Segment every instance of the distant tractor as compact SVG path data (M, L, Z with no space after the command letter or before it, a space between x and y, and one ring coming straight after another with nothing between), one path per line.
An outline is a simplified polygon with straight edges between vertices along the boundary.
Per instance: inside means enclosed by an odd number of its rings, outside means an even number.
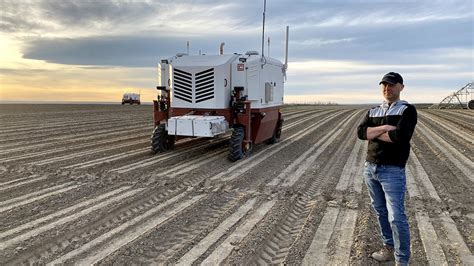
M122 99L122 105L126 104L127 103L131 105L136 104L140 105L141 104L140 99L140 94L132 93L124 93Z
M177 139L188 137L207 137L211 138L231 131L228 159L234 161L241 159L247 155L254 145L264 142L271 144L279 141L281 134L283 120L280 110L283 106L284 84L287 68L288 28L287 32L285 64L275 59L265 57L254 51L250 51L243 54L236 54L224 55L221 47L221 55L199 55L193 56L181 54L162 60L159 65L157 90L159 90L158 98L154 102L154 129L151 139L151 149L153 153L162 152L173 148Z

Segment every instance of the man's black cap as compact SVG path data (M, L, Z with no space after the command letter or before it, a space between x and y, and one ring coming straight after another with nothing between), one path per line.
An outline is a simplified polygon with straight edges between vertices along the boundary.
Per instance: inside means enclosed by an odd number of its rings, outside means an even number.
M402 76L398 73L394 72L390 72L386 74L385 74L382 79L379 83L379 85L383 83L394 84L398 83L403 84L403 80Z

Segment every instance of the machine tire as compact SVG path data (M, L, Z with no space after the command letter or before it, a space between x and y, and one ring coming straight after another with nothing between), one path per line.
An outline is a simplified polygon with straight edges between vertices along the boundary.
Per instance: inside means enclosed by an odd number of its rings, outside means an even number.
M151 139L151 150L153 154L155 154L159 152L163 152L174 148L175 138L175 136L169 136L167 132L164 124L159 124L161 125L156 126L153 132Z
M233 130L229 143L229 150L228 159L233 162L234 162L241 159L245 156L245 151L243 147L243 142L245 133L243 127L237 127Z
M468 103L468 109L473 110L474 110L474 100L470 100Z
M282 129L283 119L282 119L278 121L276 128L272 137L271 138L267 140L267 144L274 144L280 141Z

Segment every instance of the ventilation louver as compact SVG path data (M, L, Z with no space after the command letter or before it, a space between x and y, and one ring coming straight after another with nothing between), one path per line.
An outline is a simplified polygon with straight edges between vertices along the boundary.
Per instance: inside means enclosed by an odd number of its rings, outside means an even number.
M209 69L198 73L197 72L195 76L196 98L196 103L202 102L210 99L214 98L214 69Z
M193 76L193 75L187 72L174 68L174 97L187 102L192 103L198 103L209 100L214 98L214 69L212 68L197 73ZM193 79L194 77L194 81L195 97L193 102Z
M192 103L192 76L191 74L181 70L179 70L175 68L174 71L174 97L187 102Z

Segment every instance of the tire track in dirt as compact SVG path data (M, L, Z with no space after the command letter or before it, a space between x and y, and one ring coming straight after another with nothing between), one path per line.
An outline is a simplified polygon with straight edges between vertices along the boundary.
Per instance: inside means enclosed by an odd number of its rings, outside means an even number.
M176 159L184 155L185 156L191 154L189 153L201 152L208 148L212 145L214 146L218 146L222 145L228 141L225 139L221 139L216 141L207 141L198 144L189 148L178 151L171 153L163 153L155 156L117 167L118 168L109 169L108 172L114 172L122 174L130 172L141 168L150 167L159 163L166 160Z
M204 147L208 147L210 143L204 143L201 145L199 145L187 150L176 151L176 152L172 154L168 153L159 154L162 156L152 157L147 159L134 162L118 167L119 168L110 169L109 172L116 172L122 174L142 168L151 166L168 159L175 158L184 154L188 154L197 150L201 150ZM284 132L289 129L297 126L311 119L313 119L322 115L327 114L327 112L319 113L299 120L295 122L283 127ZM226 143L229 140L224 139L222 140L218 140L215 144L217 145Z
M200 182L202 182L202 178L199 177L193 180L191 179L192 180L187 180L187 182L184 182L180 184L187 185L185 184L189 185L190 183L194 183L194 185L196 185Z
M182 257L180 259L175 265L190 265L201 256L214 244L228 231L253 209L255 209L256 199L252 198L239 207L237 211L236 211L218 226L203 239L201 240L199 245L196 245ZM226 255L221 253L220 253L222 255ZM163 257L166 258L166 256Z
M90 199L84 201L56 212L32 221L22 224L19 226L6 231L2 231L0 234L0 239L4 239L22 232L28 229L32 229L37 227L47 222L73 212L76 212L82 208L95 204L99 203L103 200L115 195L123 192L130 189L130 187L123 187L116 189L98 196L98 197Z
M75 142L81 142L98 140L105 139L109 137L113 137L120 134L126 135L133 134L143 134L146 129L138 127L139 128L135 128L126 130L120 129L118 131L114 130L110 131L102 131L98 132L90 130L85 134L70 134L67 132L61 132L62 135L58 134L51 137L45 138L34 138L27 141L13 142L8 145L3 145L4 148L13 151L19 151L45 147L52 146L58 143L65 144L75 144Z
M79 187L82 185L71 185L75 182L69 182L67 183L58 185L44 189L28 194L18 197L6 200L0 202L0 213L31 203L37 201L44 199L48 197L57 195Z
M41 166L43 165L57 163L61 161L69 160L94 154L99 153L110 151L127 147L134 146L138 146L142 147L147 145L149 143L142 140L137 140L139 141L132 141L120 144L113 145L108 147L92 149L93 150L80 151L69 155L55 156L51 158L44 159L36 161L29 162L29 164Z
M28 184L43 180L47 178L47 176L42 176L38 177L38 175L32 175L30 176L12 180L6 182L0 183L0 192L11 189Z
M52 137L65 136L72 137L78 134L86 134L92 131L94 132L101 128L101 132L105 133L112 130L117 129L117 123L113 122L109 123L105 122L92 127L74 126L68 127L64 127L58 128L61 130L53 129L43 132L40 131L36 132L35 130L35 139L42 140L47 140ZM19 142L31 141L31 131L24 132L14 132L6 136L2 136L0 143L2 143L2 147L4 142L9 143L14 142L18 143ZM135 128L144 126L142 125L147 123L147 119L141 119L139 120L127 125L127 127ZM129 130L128 128L122 129L124 128L120 127L122 131L123 130ZM66 133L68 135L63 135Z
M195 196L190 199L184 200L180 202L178 201L188 193L182 193L151 209L145 213L126 222L110 231L91 241L77 249L66 254L48 264L49 265L53 265L64 262L80 254L80 258L74 263L85 265L95 264L96 263L120 248L136 239L150 230L159 226L169 220L182 211L190 207L201 199L206 195L201 195ZM109 239L113 236L118 234L152 216L155 216L159 214L155 219L151 219L131 230L126 234L117 236L113 239ZM160 213L163 209L176 203L173 208L162 213ZM81 255L86 251L91 252L85 256ZM101 243L102 247L98 249L94 248ZM107 245L102 245L107 240Z
M447 115L453 116L453 115L461 121L464 121L470 124L470 125L474 125L474 120L473 113L472 111L466 112L461 109L452 109L454 110L446 111L441 112Z
M258 223L264 218L267 213L275 204L275 200L273 200L262 204L259 208L255 210L249 218L242 224L235 229L233 233L220 244L201 264L206 265L215 264L213 265L221 264L235 248L235 245L243 240L255 226Z
M291 113L289 114L282 114L285 121L290 120L294 120L301 117L311 115L318 113L324 112L324 110L303 110L305 111Z
M190 233L187 229L186 232L182 233L178 236L169 237L167 238L173 239L172 243L165 245L165 247L161 247L159 251L152 251L155 253L160 252L157 254L160 254L159 258L152 260L154 263L158 262L162 262L167 260L166 256L175 256L172 254L176 254L177 251L174 249L181 249L184 244L181 243L188 241L185 239L190 236ZM194 235L198 234L194 229L192 230ZM166 246L171 246L171 250L166 248ZM202 230L201 226L197 226L200 228L198 231ZM119 263L127 263L122 261ZM206 215L209 216L216 216L214 215ZM197 222L197 224L202 224L198 222ZM207 224L206 222L206 226L210 226ZM194 228L194 225L190 227ZM170 254L168 255L163 255L165 254ZM179 244L177 243L175 242L179 242Z
M438 150L454 164L457 168L460 171L464 174L466 178L472 182L474 182L474 175L471 174L474 173L474 162L460 153L457 149L447 142L442 138L436 134L425 124L421 121L418 122L419 126L416 132L426 137L430 141L431 145L436 146Z
M21 139L15 140L6 140L4 139L0 140L0 143L4 142L6 143L0 144L0 149L15 148L24 147L28 145L35 145L54 142L63 141L83 141L93 139L98 139L120 134L129 134L133 132L138 132L146 130L142 126L138 125L132 129L112 127L108 128L92 129L84 130L81 132L76 132L72 133L63 131L55 134L47 134L42 136L26 137Z
M158 173L157 176L162 177L169 179L175 178L177 176L188 172L217 159L218 157L222 156L223 152L226 152L228 148L226 147L216 151L211 155L207 155L197 161L193 161L187 162L183 164L178 164L177 166L173 167L166 171ZM299 125L309 120L319 117L319 115L314 115L303 119L301 119L285 126L282 128L283 134L290 129ZM290 140L293 137L289 137Z
M156 196L149 198L142 192L141 196L137 204L133 203L130 203L124 208L115 211L113 216L109 215L102 219L97 226L87 227L85 229L70 231L73 235L68 238L60 238L57 240L47 241L54 244L50 245L46 250L41 246L38 251L29 251L26 255L14 260L18 263L22 262L31 264L40 262L43 263L49 260L56 254L61 254L62 250L66 249L70 249L71 245L77 247L77 243L88 243L87 241L92 237L96 236L100 237L118 226L125 221L129 221L134 218L137 223L138 221L133 217L141 212L154 206L156 203L166 199L180 191L183 196L190 194L191 191L185 191L192 183L195 186L202 181L200 177L196 177L179 184L174 190L166 189L166 188ZM79 212L79 217L73 218L65 217L68 219L67 222L71 222L81 217L89 214L93 211L103 210L110 204L109 201L103 202L92 207ZM53 229L57 223L53 223L52 225L42 231ZM24 238L19 240L24 240L28 238L22 237ZM37 254L32 257L31 254ZM144 203L142 199L146 200Z
M146 245L141 257L140 263L164 264L177 253L184 248L195 243L199 242L199 238L204 234L213 239L215 236L208 236L209 228L215 227L218 222L238 208L237 212L231 215L232 219L222 222L228 226L236 222L234 219L240 219L242 215L249 211L247 207L255 205L256 198L249 198L249 194L242 192L229 191L219 194L210 195L198 206L193 210L198 210L199 215L196 215L188 220L183 222L182 218L177 217L167 230L163 230L164 234L171 231L171 235L163 239L158 231L151 234L147 237L147 243L154 243L151 245ZM113 260L113 263L126 264L130 262L120 260ZM189 213L184 213L180 216L185 216L189 217ZM247 199L245 206L240 205ZM103 262L106 264L111 262L110 260ZM253 205L248 203L253 201ZM163 240L155 239L158 237Z
M210 178L210 180L217 180L227 182L232 180L240 176L252 168L284 148L301 139L307 135L313 132L320 127L335 117L342 114L344 112L336 112L320 120L313 125L302 130L286 138L279 143L277 147L271 146L267 147L256 153L252 156L254 157L251 162L244 160L236 163L231 167L227 170L216 175Z
M70 145L64 145L67 143L59 143L51 144L52 147L49 149L43 150L36 152L30 152L27 154L11 155L11 149L0 153L7 153L8 157L0 160L0 162L9 162L28 159L48 155L65 152L67 151L69 156L71 150L77 151L78 150L97 147L99 145L104 145L111 144L115 142L122 142L118 145L126 145L126 146L143 142L143 140L135 141L129 141L131 140L150 135L148 134L143 134L139 135L135 135L132 137L129 136L109 139L94 142L90 142L82 144ZM28 149L28 147L25 147L17 149L24 151ZM67 147L60 147L65 146Z
M22 233L14 235L14 238L8 238L12 233L8 231L4 233L8 239L4 240L0 243L0 250L4 250L27 240L35 237L43 233L54 229L60 226L74 221L95 211L102 209L115 203L123 201L126 198L135 196L144 189L131 189L125 188L129 191L120 191L119 195L114 195L108 198L103 196L97 199L105 199L97 203L97 200L92 201L93 205L79 211L70 214L71 210L67 208L59 212L54 213L31 222L24 225L18 229L12 229L16 231L23 231ZM73 242L77 242L77 237L72 239L63 239L49 250L44 251L40 256L48 256L50 252L54 252L61 247L68 247ZM38 227L28 227L32 224L40 224L46 220L52 220L51 216L56 220L44 223ZM26 255L30 257L36 252L31 251ZM16 261L21 260L22 256L13 258ZM71 208L76 209L82 207L77 205ZM68 214L58 219L55 218L64 214ZM31 230L21 230L27 227ZM36 262L36 258L31 258Z
M323 181L323 176L329 176L333 165L341 161L335 158L324 167L323 173L318 174L316 178L310 180L301 193L302 195L298 198L290 205L286 215L278 224L257 253L255 258L250 263L262 265L260 264L288 263L287 259L292 248L301 238L310 216L312 216L315 209L314 207L316 197L321 194L322 183L327 181ZM320 155L334 140L343 131L342 126L347 123L353 125L358 117L356 116L361 112L353 112L353 114L345 119L335 126L333 130L325 135L322 139L298 158L278 176L267 185L274 187L280 185L288 187L292 187L301 177L307 169L309 169ZM342 157L345 149L350 139L345 139L340 144L338 149L333 156L337 158ZM317 147L321 148L315 153L310 155ZM352 123L346 122L351 121Z
M431 110L429 111L425 110L427 111L422 111L438 117L442 118L451 122L451 123L455 124L459 127L467 129L471 131L471 133L474 129L474 119L468 119L465 117L460 117L453 111L442 111L438 110L434 111Z
M113 118L106 117L108 118L93 119L89 119L82 121L69 121L53 123L49 123L45 121L33 126L28 122L29 126L8 127L4 127L3 130L0 130L0 137L12 135L10 133L19 134L26 134L25 131L33 131L36 133L54 131L67 127L67 129L73 129L86 127L93 126L102 126L110 124L121 124L119 123L125 119L122 117Z
M338 181L336 188L337 195L335 201L331 202L327 208L302 262L303 265L346 265L350 264L350 255L358 212L358 205L357 198L359 198L362 190L362 181L363 163L365 159L364 153L367 148L367 142L363 141L357 140L349 156Z
M54 226L38 234L0 250L0 263L15 264L29 264L62 261L67 264L98 261L105 264L152 263L174 263L192 250L200 249L188 260L196 263L209 262L241 262L249 259L235 260L250 241L255 241L255 235L269 224L275 213L285 211L283 202L259 190L274 177L262 178L257 174L252 182L245 174L265 165L278 155L290 150L292 144L245 170L248 164L261 157L262 151L271 152L280 145L258 147L253 155L239 166L244 170L236 176L231 172L211 181L207 179L210 173L211 178L233 166L229 164L220 165L206 175L194 174L212 165L214 160L221 159L219 147L205 153L205 159L198 154L191 154L175 157L184 163L180 167L166 163L167 174L153 181L151 175L158 176L156 171L138 180L127 178L132 172L126 172L119 178L124 180L123 185L137 184L142 190L124 200L120 200L59 225ZM339 198L334 202L333 197L324 193L310 203L314 213L307 215L307 223L287 253L285 261L290 264L303 261L297 253L306 250L301 248L309 245L308 231L316 233L311 224L319 224L325 211L335 208L339 209L331 237L326 248L330 248L334 241L341 241L341 247L328 255L328 261L347 261L347 254L352 254L346 247L351 245L350 231L355 235L358 229L351 229L356 216L356 228L359 218L351 205L341 205ZM432 209L426 208L427 216L414 217L418 224L427 229L419 234L426 239L436 232L439 241L458 241L446 235L458 231L458 240L466 237L466 233L456 228L460 221L436 216ZM37 223L32 226L18 226L18 231L6 237L7 241L26 234L32 230L91 207L106 199L105 191L84 199L91 200L102 197L93 203L81 205L81 200L25 223ZM347 177L357 171L347 165L355 165L358 160L352 158L352 150L359 145L355 144L347 150L347 157L341 156L342 165L336 172L327 170L328 180L323 182L321 190L341 186L335 182L347 182L349 196L356 185ZM321 124L286 124L293 126L289 140L298 136L294 132L311 132L299 140L300 144L317 135L326 136L322 133L314 134L326 125L333 126L343 112ZM455 244L449 245L445 243L440 245L445 252L448 262L465 262L469 260L457 258L472 256L459 248ZM308 176L303 172L301 177L287 183L289 191L307 186ZM182 197L155 214L151 212L152 208L164 203L185 192ZM97 162L120 154L108 154L100 158L74 163L78 167ZM345 146L336 138L333 144L325 146L324 155ZM157 244L155 249L150 249L141 254L142 242ZM16 178L16 182L5 181L0 185L9 186L29 180ZM293 114L292 119L305 119L309 114ZM11 190L34 184L34 182L11 187ZM182 226L181 220L190 220L189 227ZM120 158L108 167L117 168ZM147 173L147 166L142 168L137 174ZM344 203L352 203L349 197L342 197ZM40 171L54 169L46 164ZM92 179L88 182L100 184L100 179ZM169 232L169 228L176 228L176 236ZM198 196L197 202L186 204L185 200L191 201ZM420 194L430 194L420 186ZM176 211L172 211L177 204L183 208ZM167 184L161 183L166 177L171 181ZM159 236L167 238L173 235L172 239L159 240ZM144 160L140 152L135 159ZM324 162L315 157L315 164ZM439 128L433 128L434 134L438 134ZM69 169L77 168L68 163ZM227 200L219 201L226 194ZM267 211L263 206L269 203ZM316 165L316 170L324 167ZM292 197L294 203L298 197ZM279 168L287 169L287 165ZM447 228L439 232L439 228ZM320 147L313 152L319 152Z
M473 145L474 143L474 138L473 136L474 132L467 133L459 129L459 127L452 123L448 120L446 120L443 118L439 118L435 116L428 114L423 113L425 112L420 112L421 117L426 124L429 120L430 121L430 125L436 125L437 130L435 131L440 133L443 135L442 133L446 132L450 135L455 135L459 138L466 142L464 143L468 145Z
M137 155L145 155L149 153L149 149L148 148L144 149L141 149L137 151L134 151L118 154L96 159L89 161L63 167L66 168L77 168L79 169L86 168L113 161L118 160ZM314 111L302 110L304 111L296 112L294 113L301 113L303 114L298 114L287 119L293 119L302 116L310 114L322 112L320 110ZM123 170L130 171L136 169L134 164L130 165L125 165L118 169L112 169L109 171L116 171L120 173ZM176 149L183 148L183 147L177 145ZM162 161L160 160L153 162L156 163ZM184 142L190 141L192 139L188 139ZM125 169L131 167L131 170L127 170ZM182 141L179 143L183 143ZM143 162L146 163L148 162ZM149 165L144 165L147 166Z
M417 225L427 257L427 261L432 265L444 265L454 263L460 263L464 265L469 265L474 264L474 257L467 246L457 228L455 223L447 212L433 213L429 213L425 210L430 201L434 201L437 205L442 205L441 200L423 167L419 161L415 153L411 152L407 176L408 181L411 186L407 188L412 201L417 202L416 216ZM449 242L438 241L443 238L449 240ZM418 198L426 200L417 203ZM441 224L441 228L433 226L437 224ZM443 236L440 238L437 236ZM425 191L428 193L423 193Z
M141 148L134 150L119 153L86 161L70 165L63 166L62 168L67 169L73 168L76 169L82 169L87 168L106 163L110 163L110 162L124 159L129 157L133 157L137 155L143 155L138 158L146 157L151 154L149 146L145 148ZM176 144L176 149L180 149L192 147L192 144L200 145L197 143L190 143L192 139L188 139L180 141ZM112 171L113 169L108 170ZM129 161L131 160L126 160ZM114 168L117 169L119 168Z

